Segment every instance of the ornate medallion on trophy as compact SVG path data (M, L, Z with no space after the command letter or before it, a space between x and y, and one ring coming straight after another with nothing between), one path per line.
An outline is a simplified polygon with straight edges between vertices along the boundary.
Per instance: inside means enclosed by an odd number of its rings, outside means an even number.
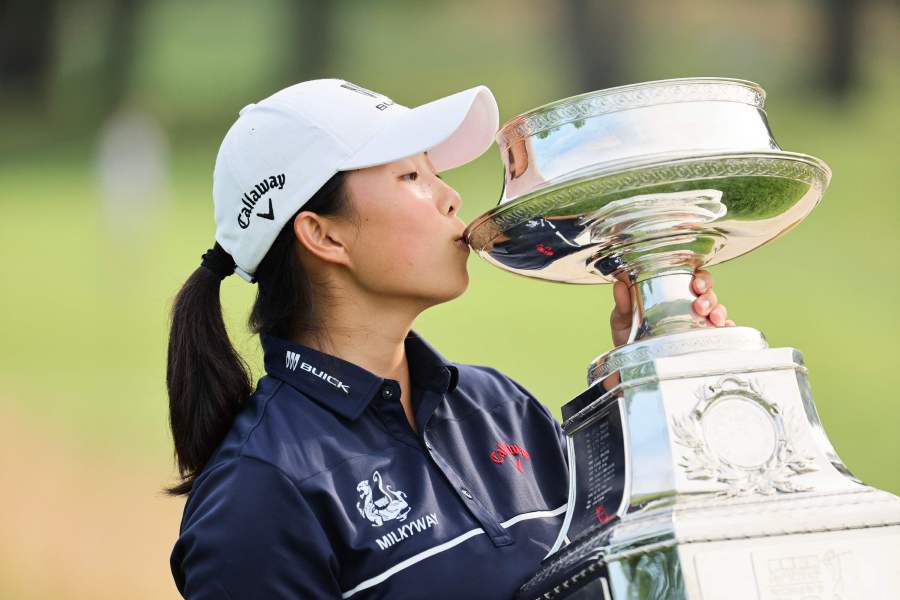
M504 125L497 136L506 172L500 204L468 225L466 236L472 248L491 264L527 277L576 284L628 282L635 315L628 343L599 356L589 365L587 389L563 406L563 427L567 435L570 473L568 510L558 539L538 573L519 591L521 599L767 600L900 598L900 498L863 484L840 462L818 419L801 354L794 348L769 348L761 332L746 326L715 328L692 312L692 271L738 257L782 235L803 220L821 199L832 174L825 163L810 156L780 150L766 121L764 90L749 81L715 78L658 81L603 90L557 101L519 116Z

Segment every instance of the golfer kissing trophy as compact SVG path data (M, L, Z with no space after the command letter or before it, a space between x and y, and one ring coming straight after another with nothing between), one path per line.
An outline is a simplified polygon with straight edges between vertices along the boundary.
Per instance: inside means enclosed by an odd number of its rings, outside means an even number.
M692 312L692 271L738 257L786 233L808 215L822 197L832 175L827 165L814 157L782 151L773 138L764 111L765 92L755 83L734 79L694 78L651 82L588 93L541 106L506 123L496 135L506 172L500 204L471 223L465 232L470 246L489 263L520 275L576 285L627 281L634 308L629 342L596 358L588 368L588 388L562 407L570 471L567 512L557 541L534 576L518 592L520 600L563 598L610 600L844 600L900 599L900 498L863 484L847 470L830 443L818 419L801 353L792 348L770 348L761 332L749 327L713 327Z

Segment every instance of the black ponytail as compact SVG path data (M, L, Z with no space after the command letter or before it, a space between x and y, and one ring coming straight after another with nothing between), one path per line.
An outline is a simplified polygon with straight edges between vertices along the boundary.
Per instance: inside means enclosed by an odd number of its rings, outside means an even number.
M203 265L193 272L178 293L172 306L167 368L167 385L169 401L169 420L173 438L175 455L181 482L164 490L173 496L189 493L196 478L221 443L253 389L250 367L231 344L222 316L220 297L221 277ZM254 273L258 285L257 296L248 321L249 329L256 334L270 334L288 339L300 333L318 330L315 324L316 295L299 259L292 225L293 217L285 224ZM300 210L326 215L350 216L350 204L344 189L345 172L337 172Z

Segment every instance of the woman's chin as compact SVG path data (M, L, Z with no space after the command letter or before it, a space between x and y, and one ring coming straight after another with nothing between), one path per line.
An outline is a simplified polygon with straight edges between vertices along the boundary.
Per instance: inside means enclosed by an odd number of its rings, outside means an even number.
M464 293L468 287L469 282L468 273L464 270L462 275L452 278L453 286L445 285L450 283L450 279L444 281L445 284L440 291L436 290L432 297L434 298L434 304L438 304L450 301L458 297Z
M468 273L465 271L462 283L458 287L454 295L449 299L453 299L458 297L464 293L467 290L469 282Z

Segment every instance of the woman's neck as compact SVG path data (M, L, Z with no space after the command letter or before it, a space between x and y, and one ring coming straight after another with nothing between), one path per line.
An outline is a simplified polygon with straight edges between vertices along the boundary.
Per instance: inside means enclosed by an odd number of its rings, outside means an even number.
M295 341L325 353L330 354L357 365L381 377L402 381L408 378L408 368L405 349L405 340L420 310L394 302L356 300L352 302L330 303L320 311L315 321L322 326L318 331L311 331L294 337Z
M400 387L400 403L411 429L416 432L409 368L405 347L405 340L415 318L409 314L387 311L356 310L348 314L335 314L335 309L319 322L330 325L316 335L300 336L296 341L357 365L381 377L396 380Z

